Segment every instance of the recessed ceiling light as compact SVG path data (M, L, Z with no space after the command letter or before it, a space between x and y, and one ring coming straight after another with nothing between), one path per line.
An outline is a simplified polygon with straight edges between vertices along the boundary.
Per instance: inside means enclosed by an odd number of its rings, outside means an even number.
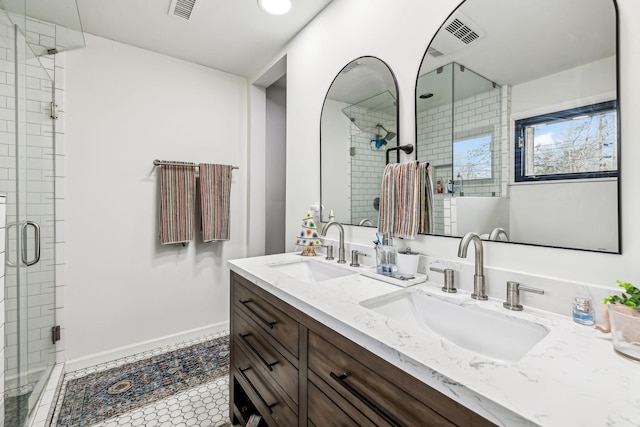
M258 0L259 5L265 12L276 15L281 15L286 14L290 10L292 5L290 0Z

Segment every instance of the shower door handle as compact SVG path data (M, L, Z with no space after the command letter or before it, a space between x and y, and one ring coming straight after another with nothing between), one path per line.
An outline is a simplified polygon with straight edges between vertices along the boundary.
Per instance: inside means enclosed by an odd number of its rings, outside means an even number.
M40 228L39 224L33 221L25 221L22 227L22 231L21 231L23 243L22 246L22 261L26 266L30 266L36 264L40 259ZM27 235L27 228L30 224L34 229L35 250L35 254L34 259L28 260Z

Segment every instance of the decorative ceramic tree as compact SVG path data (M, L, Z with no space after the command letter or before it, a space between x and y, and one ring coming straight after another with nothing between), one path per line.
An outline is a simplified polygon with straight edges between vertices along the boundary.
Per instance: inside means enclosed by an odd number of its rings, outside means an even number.
M304 256L314 256L316 255L314 247L323 245L317 232L316 224L312 214L309 210L303 219L302 228L297 239L296 245L303 247L301 255Z

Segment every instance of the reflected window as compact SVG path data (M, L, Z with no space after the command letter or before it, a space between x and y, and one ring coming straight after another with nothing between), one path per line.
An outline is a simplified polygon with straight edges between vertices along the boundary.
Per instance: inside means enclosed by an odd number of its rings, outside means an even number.
M515 121L516 138L515 181L521 181L596 178L617 176L617 110L615 101L611 101Z
M492 134L481 135L454 141L453 148L453 169L454 177L461 178L465 180L469 180L488 179L492 178Z

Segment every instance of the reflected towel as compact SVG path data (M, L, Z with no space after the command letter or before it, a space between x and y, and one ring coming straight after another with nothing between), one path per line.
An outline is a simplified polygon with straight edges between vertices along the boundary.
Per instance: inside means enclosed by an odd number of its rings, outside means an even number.
M193 239L194 229L194 204L195 182L195 168L193 163L171 161L172 165L161 165L160 206L160 222L159 227L161 244L167 244L186 243Z
M419 206L418 233L423 234L433 234L435 225L434 223L433 210L433 192L431 176L431 168L429 167L429 163L420 163L418 166L420 199Z
M209 164L199 164L200 182L200 193L202 225L203 242L209 242L226 240L230 240L230 198L233 166L229 165Z
M379 231L383 233L389 233L393 237L399 237L409 239L415 239L418 229L420 194L420 181L418 173L418 162L388 164L384 170L381 188L380 208Z

